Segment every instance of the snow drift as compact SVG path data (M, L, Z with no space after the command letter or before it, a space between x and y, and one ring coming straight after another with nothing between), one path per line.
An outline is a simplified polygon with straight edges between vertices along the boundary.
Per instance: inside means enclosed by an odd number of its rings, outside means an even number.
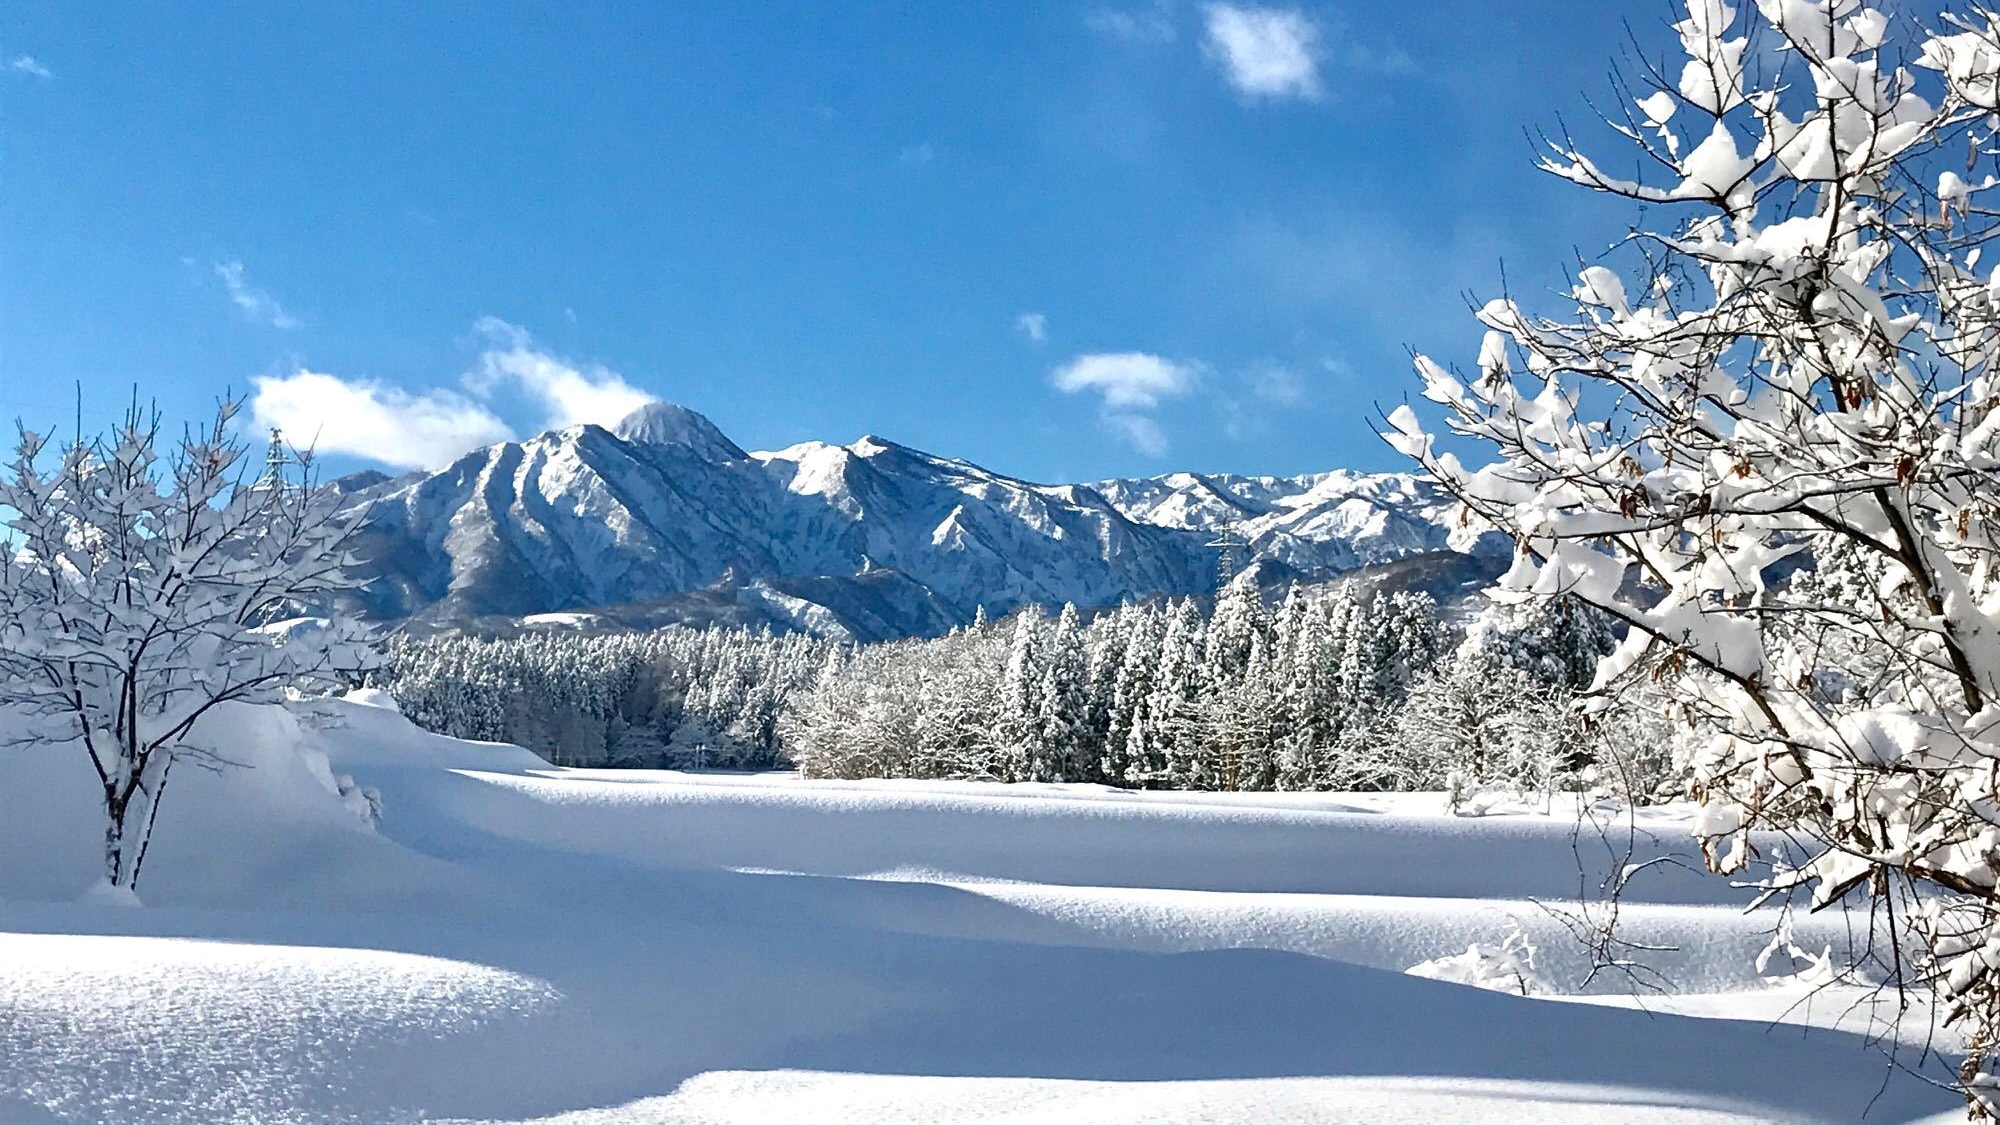
M135 911L74 902L96 873L89 782L59 750L0 753L0 792L49 794L0 818L0 1123L802 1122L883 1121L1454 1121L1849 1122L1878 1094L1867 1120L1904 1121L1950 1108L1952 1095L1889 1069L1858 1033L1872 1030L1857 990L1837 984L1814 1000L1785 957L1756 971L1776 916L1745 915L1727 885L1663 866L1637 881L1628 910L1632 937L1677 947L1655 962L1685 991L1638 1011L1601 980L1582 1004L1528 998L1408 975L1407 968L1525 934L1539 979L1572 990L1588 966L1536 898L1561 901L1580 883L1570 821L1533 815L1447 818L1433 798L1129 793L1081 786L802 782L789 776L555 770L522 750L424 735L378 696L360 696L300 716L275 708L220 719L245 769L178 775ZM1800 920L1796 942L1844 948L1844 918ZM1644 846L1678 849L1687 829L1669 817L1640 823ZM381 819L373 826L342 796L355 786L380 791ZM1811 1030L1771 1031L1779 1015Z

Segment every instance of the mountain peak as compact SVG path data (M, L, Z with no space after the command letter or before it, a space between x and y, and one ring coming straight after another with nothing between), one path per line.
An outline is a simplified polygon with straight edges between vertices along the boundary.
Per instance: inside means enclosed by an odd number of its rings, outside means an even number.
M634 444L661 446L683 445L705 460L714 462L742 460L748 455L703 415L680 405L663 401L657 401L638 408L616 424L612 431L621 439Z

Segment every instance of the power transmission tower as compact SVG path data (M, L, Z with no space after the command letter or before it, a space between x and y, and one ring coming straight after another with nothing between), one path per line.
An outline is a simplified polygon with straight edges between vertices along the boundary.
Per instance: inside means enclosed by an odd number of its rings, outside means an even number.
M263 474L255 487L281 492L287 485L287 473L294 460L284 442L281 429L274 426L271 430Z
M1236 575L1239 567L1238 560L1241 554L1247 551L1248 543L1234 528L1224 528L1207 546L1219 549L1216 579L1216 589L1219 594Z

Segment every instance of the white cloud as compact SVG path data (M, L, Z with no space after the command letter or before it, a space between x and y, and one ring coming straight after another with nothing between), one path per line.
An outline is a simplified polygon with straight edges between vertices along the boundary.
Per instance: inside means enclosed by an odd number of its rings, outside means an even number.
M256 377L250 406L258 424L283 428L291 439L324 452L347 454L402 468L433 468L446 464L470 449L514 439L514 431L492 410L491 399L502 388L520 391L543 411L542 429L559 429L586 423L610 426L655 398L629 384L617 373L597 364L578 364L543 350L526 329L491 316L476 321L473 332L485 344L473 368L461 377L462 389L433 389L415 393L369 380L350 380L302 369L292 375Z
M899 154L898 159L901 164L912 166L928 165L934 161L936 154L932 145L928 141L905 147Z
M1038 312L1024 312L1015 317L1015 327L1032 342L1039 343L1045 342L1047 335L1047 320L1046 315Z
M231 301L246 314L275 328L289 330L301 327L301 322L291 314L267 291L252 286L245 280L243 264L235 259L213 263L213 271L220 278Z
M1164 456L1169 450L1169 440L1156 420L1143 414L1121 413L1106 413L1102 418L1107 427L1139 453L1151 457Z
M1198 378L1199 366L1141 352L1084 354L1076 357L1051 373L1051 384L1065 394L1095 393L1101 396L1102 420L1109 429L1142 454L1158 457L1168 449L1167 437L1157 421L1145 413L1166 398L1182 397L1192 390Z
M475 368L464 377L467 388L484 399L503 383L517 386L544 407L544 428L558 429L581 424L613 425L635 410L655 400L654 396L628 384L621 375L598 364L579 365L541 349L527 330L489 315L476 322L473 330L488 342Z
M513 438L510 429L484 405L451 390L433 390L414 395L399 389L301 369L291 376L256 377L251 404L253 416L260 425L281 427L295 444L310 445L318 452L345 453L405 469L432 468L444 465L469 449Z
M1054 386L1065 393L1099 392L1107 409L1153 408L1163 398L1184 396L1194 385L1197 369L1194 365L1177 362L1147 352L1082 354L1056 370L1050 378Z
M1323 55L1320 27L1304 13L1291 9L1239 6L1226 3L1209 3L1205 9L1206 53L1221 66L1230 84L1247 97L1316 100L1324 94L1318 69Z
M52 71L33 56L24 54L9 59L4 66L8 73L21 75L41 80L52 80L54 76Z

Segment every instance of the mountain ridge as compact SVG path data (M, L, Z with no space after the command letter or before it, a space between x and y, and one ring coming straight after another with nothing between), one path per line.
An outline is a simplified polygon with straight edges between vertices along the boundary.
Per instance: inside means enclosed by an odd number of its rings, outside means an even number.
M1123 600L1205 593L1213 589L1223 533L1243 541L1236 562L1257 581L1320 581L1429 553L1488 556L1495 546L1448 524L1449 498L1415 475L1333 472L1287 477L1187 473L1043 485L867 434L846 446L811 440L773 451L745 451L701 414L672 403L651 403L611 427L586 424L472 450L442 469L390 478L364 473L334 482L350 505L366 507L355 547L365 582L349 606L364 616L424 630L488 630L587 618L633 627L722 622L844 633L866 641L942 632L983 610L996 616L1024 604L1106 606Z

